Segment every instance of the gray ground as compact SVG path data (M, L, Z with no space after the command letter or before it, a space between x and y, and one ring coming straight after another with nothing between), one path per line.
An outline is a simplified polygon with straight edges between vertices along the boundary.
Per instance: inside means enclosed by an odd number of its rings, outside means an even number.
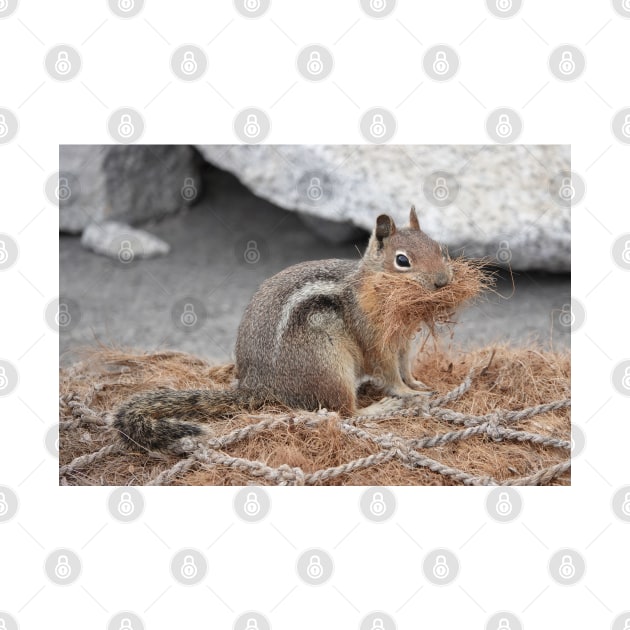
M60 295L75 300L78 308L71 309L72 323L60 336L60 350L63 364L72 360L72 351L97 341L145 350L168 348L190 352L215 361L232 360L236 332L240 317L251 296L263 280L290 265L305 260L329 258L357 258L366 241L341 245L325 244L304 225L298 217L254 196L233 177L220 171L208 173L208 194L190 210L145 227L171 244L172 250L168 256L125 265L83 250L77 237L62 236L60 240ZM569 347L570 339L562 312L563 306L570 303L570 279L568 275L535 274L515 273L515 290L507 277L501 279L496 289L508 300L490 294L480 304L460 313L454 340L468 347L498 341L521 345L536 339L544 348L562 349ZM191 327L181 324L185 304L192 304L195 321ZM249 260L244 256L249 244Z

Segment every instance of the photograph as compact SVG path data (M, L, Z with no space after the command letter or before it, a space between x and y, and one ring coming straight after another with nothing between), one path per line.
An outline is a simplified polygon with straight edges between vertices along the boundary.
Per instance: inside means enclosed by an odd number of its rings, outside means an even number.
M477 146L473 145L137 145L61 145L57 192L60 210L60 295L55 314L60 335L60 483L66 485L570 485L570 332L572 327L570 205L577 192L571 176L571 151L568 145Z
M300 2L265 0L165 3L142 0L0 0L0 509L0 630L173 630L451 630L630 629L628 586L630 507L630 346L628 342L630 115L627 62L630 57L630 0L582 3L511 0L368 0Z

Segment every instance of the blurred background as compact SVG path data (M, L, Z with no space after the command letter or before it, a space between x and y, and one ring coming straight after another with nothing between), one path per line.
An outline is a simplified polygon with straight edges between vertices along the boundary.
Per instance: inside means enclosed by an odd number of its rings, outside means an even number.
M60 206L60 297L46 315L60 331L61 363L72 362L76 349L99 342L143 350L178 349L217 361L232 360L237 327L247 302L264 279L299 261L328 258L360 258L377 214L390 213L400 225L406 224L410 205L415 203L424 231L447 245L452 256L489 257L499 272L498 295L490 293L459 315L453 341L464 348L498 342L558 349L569 349L572 319L570 292L570 203L585 192L571 173L570 147L554 145L436 146L363 145L359 146L242 145L216 146L72 146L60 146L60 172L48 181L47 192Z

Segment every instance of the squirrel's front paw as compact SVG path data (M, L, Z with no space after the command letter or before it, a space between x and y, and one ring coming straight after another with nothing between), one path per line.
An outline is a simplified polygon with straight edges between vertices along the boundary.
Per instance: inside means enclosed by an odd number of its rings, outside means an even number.
M432 393L431 388L419 380L413 379L408 380L410 381L406 381L406 384L412 389L417 392L427 392Z
M364 416L376 416L400 410L403 406L403 402L400 398L392 397L386 397L364 408L362 408L357 411L357 415Z
M387 394L401 398L406 398L418 396L431 396L434 392L421 382L415 381L417 383L422 387L413 388L407 384L389 388Z

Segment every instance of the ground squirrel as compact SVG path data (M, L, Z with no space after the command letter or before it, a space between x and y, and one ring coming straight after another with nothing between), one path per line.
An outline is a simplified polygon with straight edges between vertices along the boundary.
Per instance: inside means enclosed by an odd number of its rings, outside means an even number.
M401 321L402 333L383 344L382 285L376 290L376 278L385 279L385 289L403 276L414 281L424 290L432 291L448 284L452 278L450 260L445 249L421 230L415 210L412 206L409 227L398 229L390 215L378 216L364 256L356 261L335 259L300 263L284 270L265 281L254 295L245 311L238 330L236 348L237 388L225 391L205 390L163 390L135 395L117 411L114 424L124 440L151 449L164 449L176 443L179 438L201 434L210 418L258 408L267 402L308 410L323 408L337 411L344 416L379 413L404 397L427 392L427 387L412 377L410 361L411 338L423 322ZM357 389L362 380L376 375L387 397L365 409L357 409Z

